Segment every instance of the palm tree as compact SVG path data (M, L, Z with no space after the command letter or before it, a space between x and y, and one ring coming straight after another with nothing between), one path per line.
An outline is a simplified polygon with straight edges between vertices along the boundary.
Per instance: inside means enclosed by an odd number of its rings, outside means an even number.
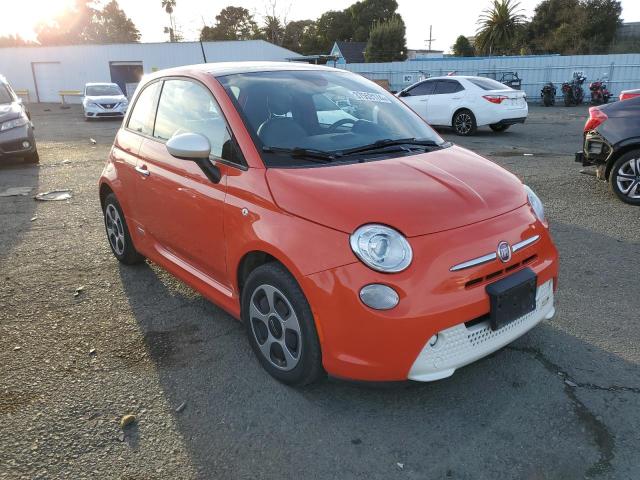
M176 42L175 27L173 17L173 12L176 5L176 0L161 0L162 7L169 16L170 22L170 26L167 28L165 28L165 32L168 32L170 37L170 42Z
M475 40L475 45L479 52L483 54L505 54L519 51L515 42L525 22L526 18L521 12L520 3L512 0L493 0L491 8L484 10L479 19L479 26Z

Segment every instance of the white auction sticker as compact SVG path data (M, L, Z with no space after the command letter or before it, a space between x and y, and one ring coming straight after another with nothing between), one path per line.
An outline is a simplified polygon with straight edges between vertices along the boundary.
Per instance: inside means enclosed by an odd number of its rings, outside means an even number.
M360 91L351 91L350 93L354 96L359 100L366 101L382 103L392 103L385 95L377 93Z

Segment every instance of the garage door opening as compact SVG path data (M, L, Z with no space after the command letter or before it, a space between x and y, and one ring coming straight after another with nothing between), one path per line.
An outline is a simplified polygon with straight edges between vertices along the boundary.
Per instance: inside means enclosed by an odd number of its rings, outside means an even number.
M112 82L118 84L127 97L131 98L135 90L143 75L143 65L141 61L132 61L128 62L109 62L111 79Z
M59 91L71 88L71 85L66 85L62 67L60 62L31 62L37 102L56 102L60 100Z

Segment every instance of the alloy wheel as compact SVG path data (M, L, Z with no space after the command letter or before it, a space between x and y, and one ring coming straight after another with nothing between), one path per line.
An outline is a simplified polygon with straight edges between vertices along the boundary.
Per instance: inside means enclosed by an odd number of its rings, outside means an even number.
M105 210L105 224L109 241L113 250L119 256L123 256L125 249L125 240L124 227L119 213L113 204L108 204Z
M263 284L254 290L250 300L250 327L253 335L263 356L275 367L280 370L289 371L296 367L301 357L302 342L300 324L297 316L291 304L282 291L271 285Z
M627 161L619 168L616 174L616 181L619 191L626 196L632 199L640 199L640 158L635 158Z
M471 116L467 113L459 113L455 119L454 125L456 132L462 135L466 135L471 131L473 123Z

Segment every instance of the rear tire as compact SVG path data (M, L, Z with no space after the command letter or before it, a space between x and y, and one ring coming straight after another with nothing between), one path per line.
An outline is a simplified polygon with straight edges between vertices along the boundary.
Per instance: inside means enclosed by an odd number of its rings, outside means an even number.
M566 107L570 107L572 104L572 102L570 98L566 95L564 97L564 103Z
M488 126L495 132L503 132L509 129L511 125L497 124L493 124Z
M545 95L543 98L543 105L546 107L552 106L554 102L553 101L552 97L549 95Z
M640 149L628 152L620 157L612 166L609 176L609 183L611 189L619 199L628 204L640 206Z
M320 345L312 312L307 300L295 279L281 264L274 262L259 266L249 274L241 295L241 316L246 327L249 342L263 368L273 377L283 383L295 386L301 386L313 383L324 375Z
M467 109L463 109L455 113L452 121L452 125L456 134L460 136L470 136L475 134L477 129L477 125L476 120L474 115L471 111Z
M135 248L130 235L124 214L118 201L114 193L110 193L105 197L103 213L108 242L115 257L123 264L130 265L141 263L145 259Z

